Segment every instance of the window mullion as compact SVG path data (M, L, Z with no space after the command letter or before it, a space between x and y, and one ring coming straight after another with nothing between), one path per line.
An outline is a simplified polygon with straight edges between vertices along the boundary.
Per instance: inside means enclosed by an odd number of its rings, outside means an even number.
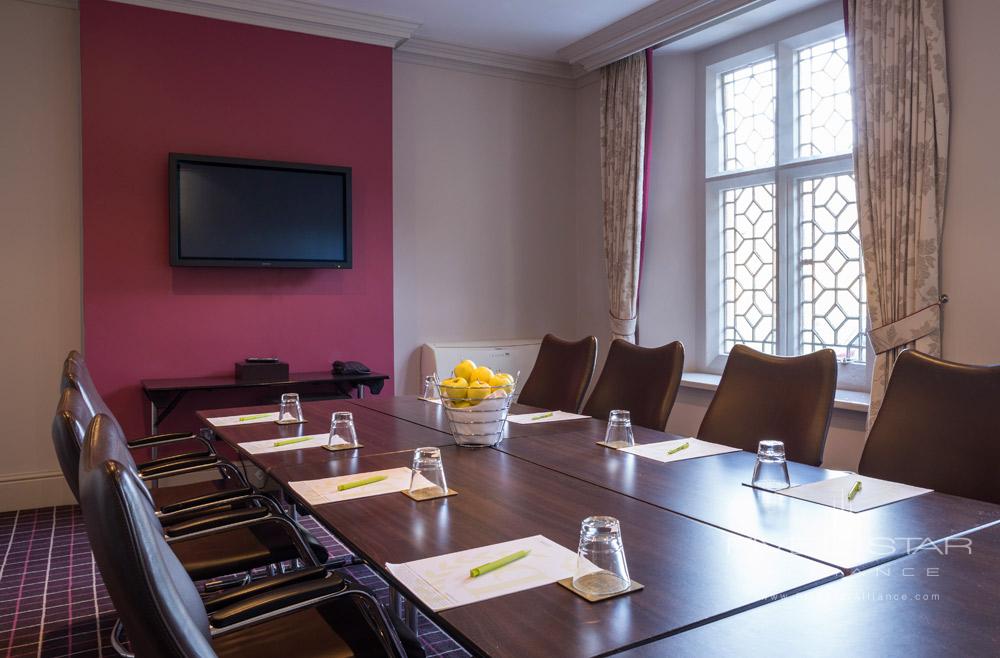
M796 256L795 223L797 215L794 211L790 177L782 166L794 159L795 124L794 81L794 54L791 48L779 42L775 45L776 61L776 103L775 107L776 135L776 160L775 179L777 234L777 266L778 276L777 287L778 353L788 355L797 354L796 338L798 334L795 287L798 277L798 260Z

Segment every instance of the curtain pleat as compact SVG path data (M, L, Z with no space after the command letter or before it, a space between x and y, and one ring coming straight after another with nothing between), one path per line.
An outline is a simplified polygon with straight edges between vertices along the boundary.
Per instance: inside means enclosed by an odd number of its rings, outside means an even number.
M641 52L602 68L601 142L602 152L602 188L605 254L609 293L609 309L612 339L619 338L635 343L637 300L641 253L647 81L645 53Z
M940 251L947 174L949 106L946 67L942 0L847 0L848 38L852 66L855 138L855 168L858 193L859 223L866 278L872 342L875 352L868 423L869 429L877 414L897 354L910 347L938 357L941 351Z

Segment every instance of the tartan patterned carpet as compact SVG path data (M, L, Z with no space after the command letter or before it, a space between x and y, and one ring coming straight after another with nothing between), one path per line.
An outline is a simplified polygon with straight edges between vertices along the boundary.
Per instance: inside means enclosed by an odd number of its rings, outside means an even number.
M116 655L110 643L109 634L116 617L113 606L92 556L80 510L75 505L0 513L0 653L9 657L34 656L38 657L77 656L84 658ZM426 617L419 615L418 633L430 658L456 658L469 655ZM346 569L352 576L376 592L384 603L388 603L388 586L367 566L354 566ZM311 518L305 517L301 521L326 545L332 558L350 554L337 540Z

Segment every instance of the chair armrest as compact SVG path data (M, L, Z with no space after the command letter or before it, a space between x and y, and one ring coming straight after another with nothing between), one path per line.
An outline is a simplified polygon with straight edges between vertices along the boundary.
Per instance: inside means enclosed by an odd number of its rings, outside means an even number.
M244 487L219 491L191 498L162 506L159 511L163 515L169 515L169 514L212 503L220 503L239 502L239 500L253 494L253 490Z
M302 604L345 592L347 591L347 584L339 575L327 578L308 580L265 592L236 602L215 611L209 616L210 626L220 629Z
M304 582L322 579L327 576L327 569L321 566L309 567L292 572L255 581L245 586L233 588L207 597L203 599L206 610L210 613L247 599L288 586ZM338 575L330 573L330 578L342 579Z
M166 433L142 437L126 441L129 447L134 449L175 442L193 440L204 442L198 435L188 432L177 432L175 433Z
M164 534L169 538L178 538L208 530L222 530L229 526L267 517L271 513L266 508L244 508L213 513L164 527Z
M163 478L169 478L181 475L210 470L218 470L221 476L226 478L231 477L242 484L245 488L251 486L244 474L231 463L216 457L215 461L192 465L178 466L175 464L171 470L164 472L148 473L140 472L140 479L144 481L157 480Z
M186 469L197 466L213 465L220 461L218 457L212 454L202 453L189 453L187 454L161 458L137 466L140 476L151 476L155 475L162 476L168 475L175 471Z

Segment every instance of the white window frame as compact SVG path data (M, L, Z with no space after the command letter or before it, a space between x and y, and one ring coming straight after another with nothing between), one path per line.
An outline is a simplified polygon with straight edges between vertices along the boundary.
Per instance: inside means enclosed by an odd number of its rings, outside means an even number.
M708 372L721 373L728 357L722 350L723 267L721 198L724 190L774 182L775 198L777 293L776 338L776 353L780 355L798 354L800 333L799 249L798 184L800 180L855 172L852 153L824 156L796 157L797 127L795 119L794 92L777 93L775 109L775 147L777 162L770 166L749 170L723 170L720 74L771 57L776 59L776 90L796 89L794 54L796 50L844 35L843 21L826 23L790 36L776 34L764 44L736 55L704 63L705 185L705 324L704 363ZM838 363L838 389L869 391L874 354L869 341L865 363L847 361Z

